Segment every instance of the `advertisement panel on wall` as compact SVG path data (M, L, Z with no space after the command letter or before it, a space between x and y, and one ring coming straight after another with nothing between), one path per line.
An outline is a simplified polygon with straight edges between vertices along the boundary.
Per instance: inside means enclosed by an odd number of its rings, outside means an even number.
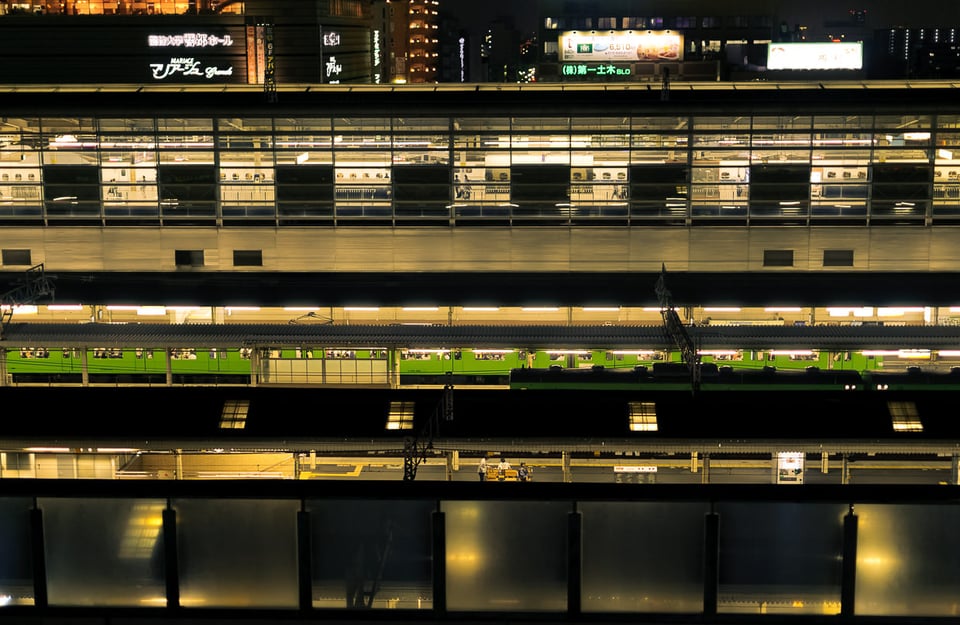
M559 34L559 53L561 62L584 61L592 62L661 61L681 61L683 57L683 35L673 31L608 31L604 32L590 31L570 31Z
M768 43L767 70L860 70L863 66L863 48L862 43L829 42L825 43Z

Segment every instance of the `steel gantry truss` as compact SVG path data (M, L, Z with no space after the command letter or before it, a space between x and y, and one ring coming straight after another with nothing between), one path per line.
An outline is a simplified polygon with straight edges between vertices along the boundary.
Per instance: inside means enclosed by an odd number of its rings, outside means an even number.
M656 283L655 291L658 298L661 315L667 332L680 352L683 361L689 369L691 378L691 388L694 393L699 390L701 377L700 360L700 355L694 341L686 330L673 305L672 296L665 283L666 269L662 264L662 271Z
M4 338L5 331L13 317L16 307L35 303L44 297L48 296L52 299L55 290L52 279L45 274L43 264L38 264L27 270L23 278L19 280L14 288L0 295L0 339Z

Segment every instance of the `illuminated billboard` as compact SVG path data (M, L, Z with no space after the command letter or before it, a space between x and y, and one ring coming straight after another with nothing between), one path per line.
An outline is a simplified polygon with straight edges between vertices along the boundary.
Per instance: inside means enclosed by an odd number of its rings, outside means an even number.
M571 31L562 33L559 38L560 62L584 61L592 62L659 61L681 61L683 54L683 39L680 33L669 31L607 31L603 32L591 31Z
M768 70L862 70L863 61L862 43L855 43L831 42L829 43L768 43L768 56L766 65Z

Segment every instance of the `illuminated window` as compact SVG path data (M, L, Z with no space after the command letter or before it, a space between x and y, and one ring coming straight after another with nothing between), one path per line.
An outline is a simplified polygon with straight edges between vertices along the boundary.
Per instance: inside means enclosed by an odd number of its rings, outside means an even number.
M923 427L916 406L914 402L888 402L888 407L892 420L893 430L896 432L923 432Z
M249 408L249 400L225 400L220 423L220 429L244 429Z
M413 428L414 412L415 402L391 402L386 427L387 430L409 430Z
M629 430L636 432L640 431L647 432L654 432L658 430L655 402L629 402Z
M124 559L146 559L151 557L162 528L162 514L163 506L156 504L135 504L121 540L119 558Z

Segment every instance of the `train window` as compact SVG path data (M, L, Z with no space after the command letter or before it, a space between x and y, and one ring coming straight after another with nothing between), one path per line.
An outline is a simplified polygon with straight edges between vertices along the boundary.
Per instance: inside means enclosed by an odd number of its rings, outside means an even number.
M0 261L4 266L13 265L31 265L31 250L27 249L3 249L0 253Z

